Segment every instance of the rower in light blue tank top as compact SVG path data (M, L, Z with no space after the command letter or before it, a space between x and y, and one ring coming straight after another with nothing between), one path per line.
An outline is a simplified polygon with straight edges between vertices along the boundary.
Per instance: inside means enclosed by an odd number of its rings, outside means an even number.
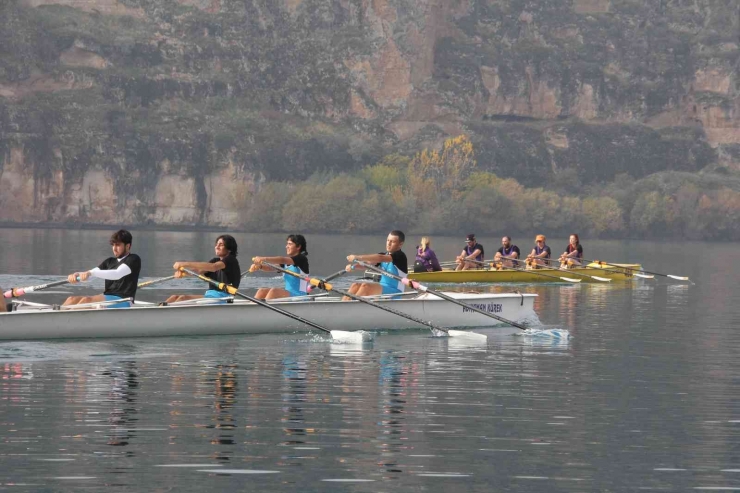
M308 295L308 283L306 280L295 277L288 274L283 274L285 285L285 289L289 292L292 297ZM295 265L285 265L284 268L291 271L305 276L308 273L304 273L300 268Z
M401 281L398 281L388 276L382 275L379 283L382 285L382 294L392 294L404 292L405 287ZM379 264L380 268L389 272L390 273L403 278L407 277L406 273L399 270L393 262L383 262Z

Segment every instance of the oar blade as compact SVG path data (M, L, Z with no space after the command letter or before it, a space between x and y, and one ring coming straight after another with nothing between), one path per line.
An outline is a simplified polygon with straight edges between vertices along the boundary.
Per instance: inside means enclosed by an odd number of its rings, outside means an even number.
M451 337L465 338L466 339L480 341L480 342L487 341L487 337L486 335L468 331L452 330L448 330L448 336Z
M611 282L612 280L613 279L596 276L589 276L592 278L601 282Z
M531 337L545 337L554 339L565 340L569 339L572 337L567 329L547 329L529 328L524 331L519 333L519 335Z
M640 278L649 279L655 279L655 276L653 275L644 274L635 272L631 274L633 275Z
M373 340L373 334L370 332L359 330L361 331L350 331L332 330L330 333L334 341L343 343L354 344L361 344L365 342L369 342Z
M672 275L668 274L667 277L677 280L685 281L689 281L689 277L687 277Z
M577 279L565 277L561 277L559 278L567 282L574 283L579 283L583 280L579 279Z

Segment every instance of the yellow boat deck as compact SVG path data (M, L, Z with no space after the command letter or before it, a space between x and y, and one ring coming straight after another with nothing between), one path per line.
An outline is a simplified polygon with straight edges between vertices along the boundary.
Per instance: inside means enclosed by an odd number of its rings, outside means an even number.
M507 269L503 270L489 270L485 269L460 271L446 270L435 272L409 273L408 278L422 282L457 283L473 282L478 283L501 283L505 282L522 283L545 282L568 282L560 279L560 277L579 279L583 282L600 282L587 276L595 276L612 279L614 281L630 281L637 278L630 269L641 270L641 264L614 264L614 266L592 263L583 267L563 270L548 268L533 270Z

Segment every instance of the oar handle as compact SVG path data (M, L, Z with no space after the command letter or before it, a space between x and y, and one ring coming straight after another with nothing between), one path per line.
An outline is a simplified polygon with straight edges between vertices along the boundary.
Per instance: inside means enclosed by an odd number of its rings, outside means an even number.
M401 277L362 261L356 260L354 262L368 269L399 281L415 290L429 293L446 300L459 305L470 310L484 315L501 322L526 331L527 327L518 323L493 314L489 313L469 304L462 302L443 293L429 289L428 287L424 286L417 282L409 279Z
M330 290L347 297L353 300L361 302L415 322L419 324L424 325L433 329L448 333L448 330L437 326L429 322L424 321L415 317L383 305L378 304L374 302L344 291L335 288L323 279L304 277L297 273L267 262L263 262L263 264L275 270L288 274L306 281L312 285L320 287L321 289Z
M57 281L45 284L33 286L18 288L13 288L4 292L3 294L4 298L10 298L19 297L32 292L39 291L53 287L58 286L69 283L67 279L61 281ZM79 278L76 279L79 281Z
M179 267L181 271L205 281L223 291L224 290L230 294L235 295L288 317L304 324L325 332L331 334L330 330L304 318L276 307L256 298L244 294L240 292L234 287L214 280L183 267Z

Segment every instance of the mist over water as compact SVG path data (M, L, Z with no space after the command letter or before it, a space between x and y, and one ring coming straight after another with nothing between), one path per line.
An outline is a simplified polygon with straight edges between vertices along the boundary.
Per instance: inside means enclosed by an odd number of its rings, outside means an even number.
M0 342L0 489L63 491L89 489L215 491L386 491L399 488L432 491L637 491L740 490L740 400L736 397L740 371L740 305L735 283L740 273L740 252L734 244L621 241L584 241L587 258L641 263L650 271L691 276L695 286L662 279L615 284L446 285L445 289L534 292L539 296L534 306L543 325L566 328L574 337L567 341L521 337L516 329L490 329L488 344L474 347L455 339L431 338L428 331L378 334L372 345L338 345L315 333L96 340ZM107 231L0 229L0 287L25 286L56 280L73 271L93 267L110 254ZM134 232L134 251L142 256L144 279L170 275L174 260L209 260L217 233ZM307 235L312 275L327 275L342 269L345 255L383 250L385 237ZM243 271L252 256L282 254L286 235L236 235ZM138 298L157 302L177 290L200 291L202 284L190 278L139 291ZM28 295L32 301L59 303L69 294L99 292L103 282ZM433 237L432 246L441 260L451 260L462 248L464 238ZM282 282L270 273L243 279L247 290ZM501 238L477 234L490 259ZM549 240L554 253L564 250L567 239ZM411 260L417 238L408 238L404 249ZM513 239L525 253L531 248L532 240ZM352 279L340 278L340 286L347 286Z

